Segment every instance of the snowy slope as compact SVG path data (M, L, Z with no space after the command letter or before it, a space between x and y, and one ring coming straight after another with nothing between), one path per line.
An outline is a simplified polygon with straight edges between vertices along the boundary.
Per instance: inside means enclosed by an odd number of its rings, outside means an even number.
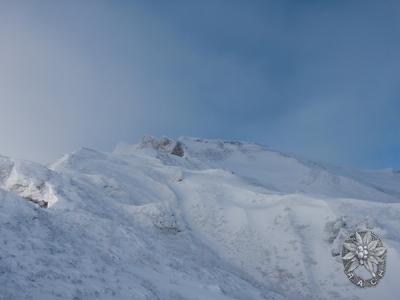
M374 299L398 299L400 266L400 174L395 171L369 172L330 167L282 154L255 144L186 138L176 140L146 137L137 145L119 145L113 153L103 153L84 148L65 156L50 166L0 157L0 299ZM345 276L339 255L341 243L350 231L362 228L370 228L382 237L388 249L388 267L384 280L374 289L362 290L352 286Z

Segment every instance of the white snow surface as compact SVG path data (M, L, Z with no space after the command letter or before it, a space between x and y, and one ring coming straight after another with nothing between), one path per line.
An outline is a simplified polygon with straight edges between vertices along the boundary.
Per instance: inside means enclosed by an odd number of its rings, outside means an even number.
M338 299L400 299L400 172L395 170L364 171L333 167L283 154L255 144L183 137L177 140L147 136L137 145L119 145L112 154L84 148L65 156L50 166L0 156L0 299L202 299ZM342 242L352 231L369 228L380 236L388 249L386 275L376 288L358 289L346 279L340 257ZM183 157L171 154L177 147L183 149Z

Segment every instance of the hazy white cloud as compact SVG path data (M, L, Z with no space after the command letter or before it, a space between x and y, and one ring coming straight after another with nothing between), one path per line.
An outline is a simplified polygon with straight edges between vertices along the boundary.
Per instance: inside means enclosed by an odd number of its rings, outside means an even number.
M394 153L398 151L400 126L397 115L400 110L398 83L399 56L399 4L390 1L384 6L371 1L330 3L287 1L255 1L248 3L241 1L155 1L4 1L0 6L0 154L48 162L82 145L108 151L119 141L134 142L146 133L174 135L187 135L258 141L276 148L335 163L369 167L400 166L399 158Z

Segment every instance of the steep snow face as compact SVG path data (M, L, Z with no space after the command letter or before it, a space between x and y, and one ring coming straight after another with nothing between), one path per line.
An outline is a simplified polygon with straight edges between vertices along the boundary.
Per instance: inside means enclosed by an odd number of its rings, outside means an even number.
M256 144L187 138L178 139L145 137L138 145L119 145L113 153L103 153L83 148L47 167L0 157L0 299L329 299L398 299L400 267L400 221L399 178L396 172L368 172L329 167L285 155ZM340 255L342 242L351 231L370 228L381 237L388 248L387 274L377 288L365 290L355 288L344 275Z
M11 185L4 184L0 190L0 231L2 243L0 249L0 299L203 299L283 299L279 294L258 286L256 282L219 257L207 244L198 239L181 216L179 200L171 185L177 183L182 176L182 171L178 168L164 166L158 159L132 156L126 157L98 152L88 149L82 149L66 156L48 168L21 161L23 165L37 166L32 168L26 167L18 178L29 178L34 182L40 180L48 184L53 183L57 186L58 201L44 209L20 197L25 190L14 190ZM4 159L2 166L4 182L11 181L14 165L12 161ZM30 190L31 185L27 184L25 189Z

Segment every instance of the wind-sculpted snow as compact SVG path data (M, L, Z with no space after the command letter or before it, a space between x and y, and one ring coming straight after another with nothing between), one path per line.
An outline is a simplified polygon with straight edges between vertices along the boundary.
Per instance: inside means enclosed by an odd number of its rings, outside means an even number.
M56 203L61 195L57 195L57 188L64 185L60 175L39 164L33 162L17 160L15 161L5 157L0 157L0 187L13 192L18 195L41 206L46 207L55 203Z
M398 299L400 267L400 222L399 177L396 172L368 172L329 167L279 153L255 144L184 138L177 140L146 137L141 144L120 146L112 153L103 153L84 148L67 155L48 167L29 162L0 157L0 299L319 299ZM387 273L377 288L364 290L354 287L345 276L340 256L342 242L353 230L369 228L381 237L388 248Z

